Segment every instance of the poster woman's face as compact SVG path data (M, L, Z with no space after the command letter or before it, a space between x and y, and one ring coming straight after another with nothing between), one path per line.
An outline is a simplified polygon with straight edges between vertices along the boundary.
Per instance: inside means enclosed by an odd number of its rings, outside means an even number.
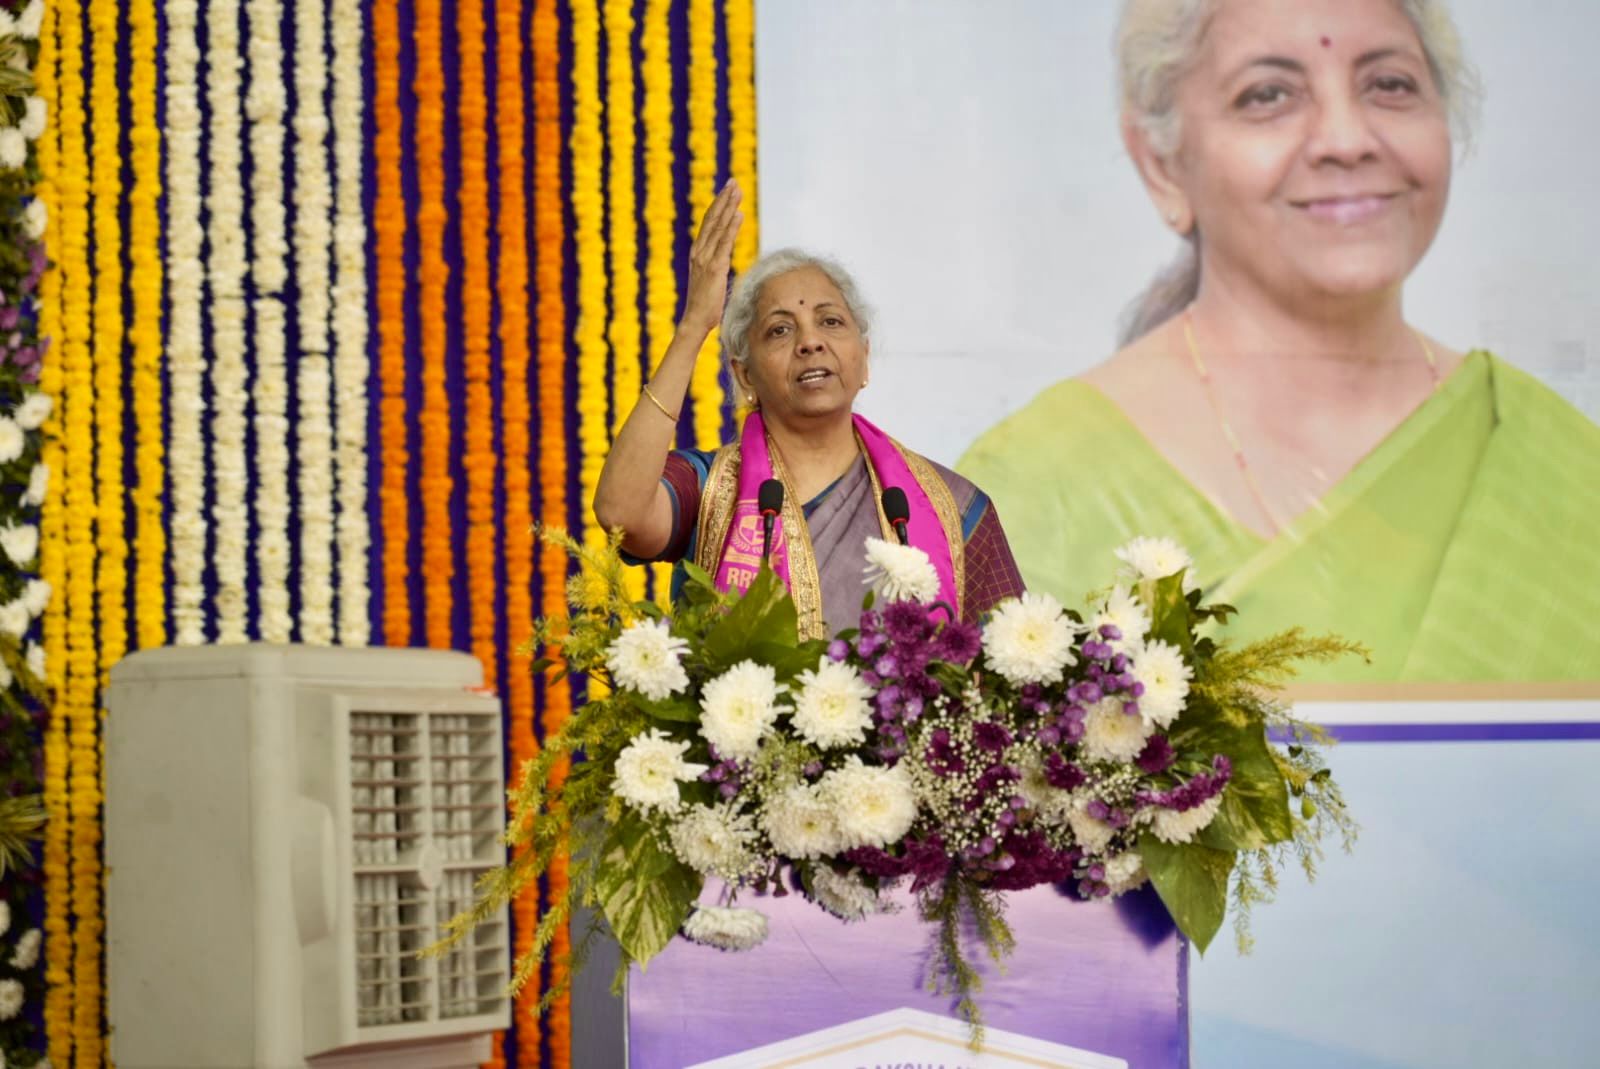
M1394 0L1223 0L1210 24L1196 64L1179 85L1181 136L1176 155L1164 164L1187 219L1199 230L1206 274L1261 288L1287 299L1370 295L1397 288L1421 259L1438 231L1452 176L1448 116L1416 31Z

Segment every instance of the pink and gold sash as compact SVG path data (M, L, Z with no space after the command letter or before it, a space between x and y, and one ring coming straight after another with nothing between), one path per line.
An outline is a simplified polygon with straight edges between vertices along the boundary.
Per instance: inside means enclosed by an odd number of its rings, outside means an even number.
M696 562L713 576L719 589L746 589L761 568L762 522L757 501L760 484L771 477L785 484L783 509L775 522L770 564L789 589L799 610L801 638L825 637L821 606L821 582L803 511L779 452L773 448L759 411L747 417L739 444L718 450L702 495ZM869 468L884 538L895 537L880 507L883 486L898 486L905 491L910 508L909 533L911 544L927 553L940 579L940 598L959 615L964 558L959 517L951 491L928 462L907 451L862 416L853 415L854 429Z

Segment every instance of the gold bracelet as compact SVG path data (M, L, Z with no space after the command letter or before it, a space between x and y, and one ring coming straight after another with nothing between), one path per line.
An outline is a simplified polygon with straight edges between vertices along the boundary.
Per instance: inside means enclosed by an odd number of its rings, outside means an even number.
M679 416L671 413L653 393L648 384L644 384L642 388L643 395L648 398L662 414L675 423L678 422Z

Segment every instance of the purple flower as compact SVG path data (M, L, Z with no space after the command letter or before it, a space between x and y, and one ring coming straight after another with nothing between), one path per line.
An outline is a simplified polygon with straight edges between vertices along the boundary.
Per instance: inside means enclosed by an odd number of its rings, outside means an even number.
M1012 741L1011 733L1002 725L991 721L984 721L975 725L973 731L974 742L979 749L992 752L1002 752Z
M849 644L841 639L836 639L830 643L827 653L830 659L836 662L842 662L848 658L850 650Z
M924 760L928 767L938 774L947 776L965 771L965 761L955 752L949 731L942 727L933 732L924 754Z
M936 659L953 664L964 665L972 661L981 650L981 633L979 628L953 621L944 626L935 638L932 645L932 653Z
M1088 803L1086 807L1086 811L1089 816L1100 821L1108 821L1111 813L1110 808L1103 800L1095 799Z
M904 601L891 604L884 610L884 629L891 640L897 644L920 644L928 639L931 627L926 607L916 602Z
M1163 772L1172 765L1176 758L1175 752L1167 736L1156 732L1150 736L1144 748L1136 759L1136 763L1141 770L1152 775Z
M1122 638L1122 633L1116 625L1108 623L1101 625L1099 630L1100 635L1105 639L1111 641L1115 641Z
M1044 777L1051 786L1064 790L1075 790L1086 782L1087 778L1084 772L1074 764L1068 761L1058 753L1051 753L1046 758L1044 764Z

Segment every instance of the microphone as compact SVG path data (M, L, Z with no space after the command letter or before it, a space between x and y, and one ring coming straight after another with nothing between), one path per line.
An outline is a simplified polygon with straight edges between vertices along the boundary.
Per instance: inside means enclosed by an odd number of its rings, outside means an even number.
M782 508L784 497L784 488L782 482L776 479L767 479L761 483L758 492L758 506L762 520L763 539L762 560L765 564L770 554L774 524Z
M885 515L897 534L900 544L908 545L908 533L907 529L910 515L908 500L903 490L898 487L891 486L885 488L882 495L882 505Z

